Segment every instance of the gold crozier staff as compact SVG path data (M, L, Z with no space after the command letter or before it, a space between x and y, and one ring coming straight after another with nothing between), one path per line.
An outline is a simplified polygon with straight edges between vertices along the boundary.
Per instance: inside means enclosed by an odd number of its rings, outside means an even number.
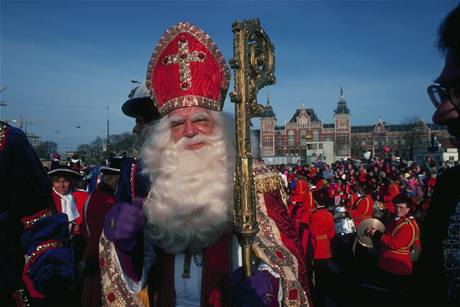
M251 247L258 230L258 226L256 214L256 202L253 171L252 170L252 158L250 150L250 118L260 116L263 106L257 104L257 91L263 87L275 83L274 70L274 48L268 36L261 27L258 19L253 20L237 21L233 23L232 28L234 35L234 57L230 61L231 67L234 71L234 90L230 95L231 101L235 104L236 124L236 162L234 180L234 231L237 235L242 249L242 259L244 275L248 277L252 274L252 262Z

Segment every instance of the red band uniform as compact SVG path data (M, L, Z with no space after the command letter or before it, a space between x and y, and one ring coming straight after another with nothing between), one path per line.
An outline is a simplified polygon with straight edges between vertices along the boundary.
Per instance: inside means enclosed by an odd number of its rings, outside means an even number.
M394 203L393 205L393 200L396 196L400 194L400 188L399 184L395 182L392 182L388 185L386 193L383 196L383 200L385 204L385 206L390 214L394 214L395 212Z
M356 227L358 227L360 223L364 220L372 217L373 204L373 200L371 196L367 194L357 199L349 211L352 218L354 222Z
M381 238L380 241L382 249L378 264L381 269L396 275L412 275L412 261L410 255L410 249L416 240L417 230L415 226L416 222L404 217L391 220L385 232Z

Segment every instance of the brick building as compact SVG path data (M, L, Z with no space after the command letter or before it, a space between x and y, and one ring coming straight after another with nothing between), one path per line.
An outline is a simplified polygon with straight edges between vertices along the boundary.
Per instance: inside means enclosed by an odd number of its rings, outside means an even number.
M282 157L290 157L289 164L300 160L304 162L310 162L320 159L330 161L339 160L343 158L362 158L364 152L369 152L375 157L382 157L390 154L412 161L414 153L421 148L427 148L432 142L432 138L445 139L449 137L445 128L432 124L427 124L421 120L413 123L396 125L392 124L389 125L380 120L375 125L357 126L351 126L351 114L343 95L343 91L341 88L339 99L334 111L334 123L323 123L312 108L307 108L302 104L300 109L296 110L290 120L282 125L278 125L276 116L268 96L260 122L260 131L256 131L260 139L260 156L267 162L277 164L272 161L287 161ZM333 149L325 156L321 150L332 141ZM385 153L385 148L390 153Z

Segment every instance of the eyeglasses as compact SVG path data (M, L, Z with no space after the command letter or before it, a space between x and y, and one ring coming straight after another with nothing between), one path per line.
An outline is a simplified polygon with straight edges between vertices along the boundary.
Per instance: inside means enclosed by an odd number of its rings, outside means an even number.
M456 84L457 85L442 86L433 84L428 87L427 90L429 96L435 108L438 108L443 101L447 99L451 101L454 106L458 109L460 109L460 85Z

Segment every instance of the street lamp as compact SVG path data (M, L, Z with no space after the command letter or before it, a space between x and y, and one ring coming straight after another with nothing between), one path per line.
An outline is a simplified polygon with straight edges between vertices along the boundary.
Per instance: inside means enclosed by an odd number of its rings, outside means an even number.
M0 101L0 120L1 122L3 119L3 111L2 111L3 109L1 107L5 107L8 105L2 101Z
M0 100L0 120L1 122L3 119L3 114L2 110L3 110L1 107L6 107L7 105L6 103ZM8 90L8 86L4 86L0 89L0 93L3 93L7 88Z

